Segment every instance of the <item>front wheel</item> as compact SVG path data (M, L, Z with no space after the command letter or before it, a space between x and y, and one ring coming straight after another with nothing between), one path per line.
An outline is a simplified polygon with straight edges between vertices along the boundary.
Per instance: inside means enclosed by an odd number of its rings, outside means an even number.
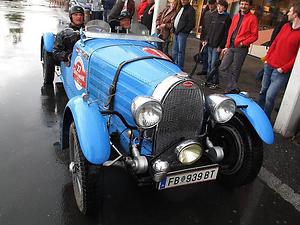
M52 53L47 52L44 48L43 51L43 63L42 61L43 69L43 80L44 84L52 84L54 80L55 66L55 62Z
M100 204L101 196L101 191L103 175L101 168L94 166L87 161L82 152L78 138L74 121L70 127L69 143L70 153L70 168L69 168L72 173L72 180L74 193L77 205L81 213L85 214L93 214L97 212L99 208Z
M235 187L250 183L255 179L262 165L263 157L263 145L261 140L253 128L249 123L242 115L236 114L231 120L223 124L217 124L213 129L210 137L214 145L223 147L224 154L224 159L220 163L220 167L218 179L221 184L230 187Z

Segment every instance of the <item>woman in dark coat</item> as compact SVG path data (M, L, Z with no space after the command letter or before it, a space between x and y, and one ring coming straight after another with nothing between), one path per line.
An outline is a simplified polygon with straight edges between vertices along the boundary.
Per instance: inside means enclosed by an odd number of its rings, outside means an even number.
M159 14L156 21L157 29L157 34L158 32L160 38L166 42L162 43L158 46L160 50L161 50L165 53L168 54L168 48L170 41L170 37L171 29L173 28L174 22L177 12L176 8L177 6L177 0L169 0L168 3L167 7L161 12Z

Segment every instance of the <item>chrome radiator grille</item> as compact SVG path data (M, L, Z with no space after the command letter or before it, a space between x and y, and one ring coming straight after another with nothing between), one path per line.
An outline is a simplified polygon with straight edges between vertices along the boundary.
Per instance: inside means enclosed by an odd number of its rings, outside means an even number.
M185 85L185 80L174 86L167 92L162 101L163 109L163 117L157 127L155 134L155 140L154 155L160 154L165 148L169 146L173 143L180 141L182 139L186 140L187 139L195 138L197 131L199 131L202 125L204 110L204 105L203 94L199 86L194 83L192 86L188 85ZM193 82L188 81L190 85Z

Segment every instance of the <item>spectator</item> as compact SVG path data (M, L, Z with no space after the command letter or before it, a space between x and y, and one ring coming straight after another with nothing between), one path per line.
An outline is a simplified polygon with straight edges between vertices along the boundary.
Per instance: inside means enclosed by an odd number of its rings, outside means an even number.
M101 8L101 0L93 0L91 7L91 20L95 20L98 19L98 20L102 19L101 10L100 12Z
M271 35L271 38L267 45L267 48L270 47L278 33L279 33L284 24L288 22L288 18L287 13L286 14L285 13L279 22L275 27ZM264 69L263 67L256 75L256 80L257 80L261 82L263 77ZM262 59L263 62L265 58L265 56L264 55L261 59Z
M118 18L122 11L126 11L130 13L130 20L131 20L134 14L135 10L135 5L134 0L116 0L116 2L112 9L111 10L108 16L108 21L110 24L111 20L116 20L114 19Z
M219 69L220 74L227 75L227 81L225 93L239 93L240 91L237 85L238 80L240 75L241 68L243 64L248 53L249 46L258 39L258 21L255 15L253 15L250 11L252 4L252 0L240 0L240 10L238 14L234 15L231 25L229 29L227 40L225 48L223 49L224 57L220 66Z
M288 16L286 12L285 16L284 14L281 19L277 25L275 26L271 36L270 42L269 42L268 46L272 46L271 45L278 34L285 23L286 24L288 21Z
M109 15L111 10L115 4L116 0L103 0L102 3L103 1L104 17L103 15L104 21L106 21L107 23L108 19L108 15Z
M160 13L159 14L156 21L157 27L157 34L158 32L160 38L165 41L164 43L160 43L159 48L161 50L165 53L168 54L168 48L170 40L170 33L171 28L173 28L175 17L177 13L176 9L177 5L177 0L169 0L168 2L168 6Z
M231 18L226 12L228 5L227 1L223 0L219 0L217 7L218 14L211 18L211 23L210 28L205 38L204 44L207 45L208 55L208 69L207 83L212 82L209 86L211 89L215 89L219 83L219 77L216 63L219 58L220 54L222 50L225 46L229 28L231 23Z
M265 112L268 117L270 118L274 105L275 98L282 87L284 87L287 83L299 49L300 47L300 3L298 2L293 4L289 11L288 16L288 21L291 23L286 23L276 37L269 49L266 56L265 60L263 79L261 85L261 89L259 95L259 104Z
M77 40L79 40L80 36L79 37L79 32L73 32L79 30L84 27L84 10L82 7L78 6L73 6L69 11L70 22L69 26L57 34L56 37L54 45L53 54L55 60L65 62L66 66L69 66L73 47Z
M175 63L182 69L183 69L184 65L185 51L186 45L186 41L189 34L194 27L195 25L195 10L190 4L189 0L181 0L181 4L182 6L180 10L177 14L174 21L174 35L172 52L172 56Z
M154 0L147 0L147 7L145 9L141 18L141 23L145 25L151 33L152 22L153 18L154 4Z
M205 11L203 18L201 34L200 40L205 41L205 38L207 35L211 26L211 22L213 17L217 15L217 7L216 0L208 0L207 2L208 6L208 10ZM208 66L208 50L206 45L205 45L202 51L202 58L203 64L202 71L196 74L201 75L205 75L207 74Z
M141 22L141 19L143 15L144 11L148 4L147 0L141 0L137 8L137 18L138 22Z

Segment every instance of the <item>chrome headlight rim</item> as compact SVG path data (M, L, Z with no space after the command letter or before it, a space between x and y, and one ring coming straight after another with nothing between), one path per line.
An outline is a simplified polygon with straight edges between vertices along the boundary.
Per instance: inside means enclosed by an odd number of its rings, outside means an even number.
M135 122L139 128L145 129L149 129L154 127L161 121L162 117L162 104L156 99L151 96L136 96L132 102L131 107L131 111ZM156 120L149 125L144 124L138 119L141 113L142 113L142 109L147 110L156 109L157 115L155 116L157 116ZM151 111L146 111L149 112Z
M206 101L209 111L214 121L218 123L225 123L229 121L234 115L236 111L236 105L235 101L231 98L227 96L220 94L212 94L208 96L207 95ZM223 117L219 115L223 114Z
M190 165L194 163L202 156L203 152L202 148L200 143L194 140L187 140L182 142L175 148L175 152L177 156L178 161L184 165ZM197 156L190 161L187 161L185 162L182 160L187 158L186 155L190 150L191 147L195 147L199 148L199 151ZM193 153L195 153L194 151Z

